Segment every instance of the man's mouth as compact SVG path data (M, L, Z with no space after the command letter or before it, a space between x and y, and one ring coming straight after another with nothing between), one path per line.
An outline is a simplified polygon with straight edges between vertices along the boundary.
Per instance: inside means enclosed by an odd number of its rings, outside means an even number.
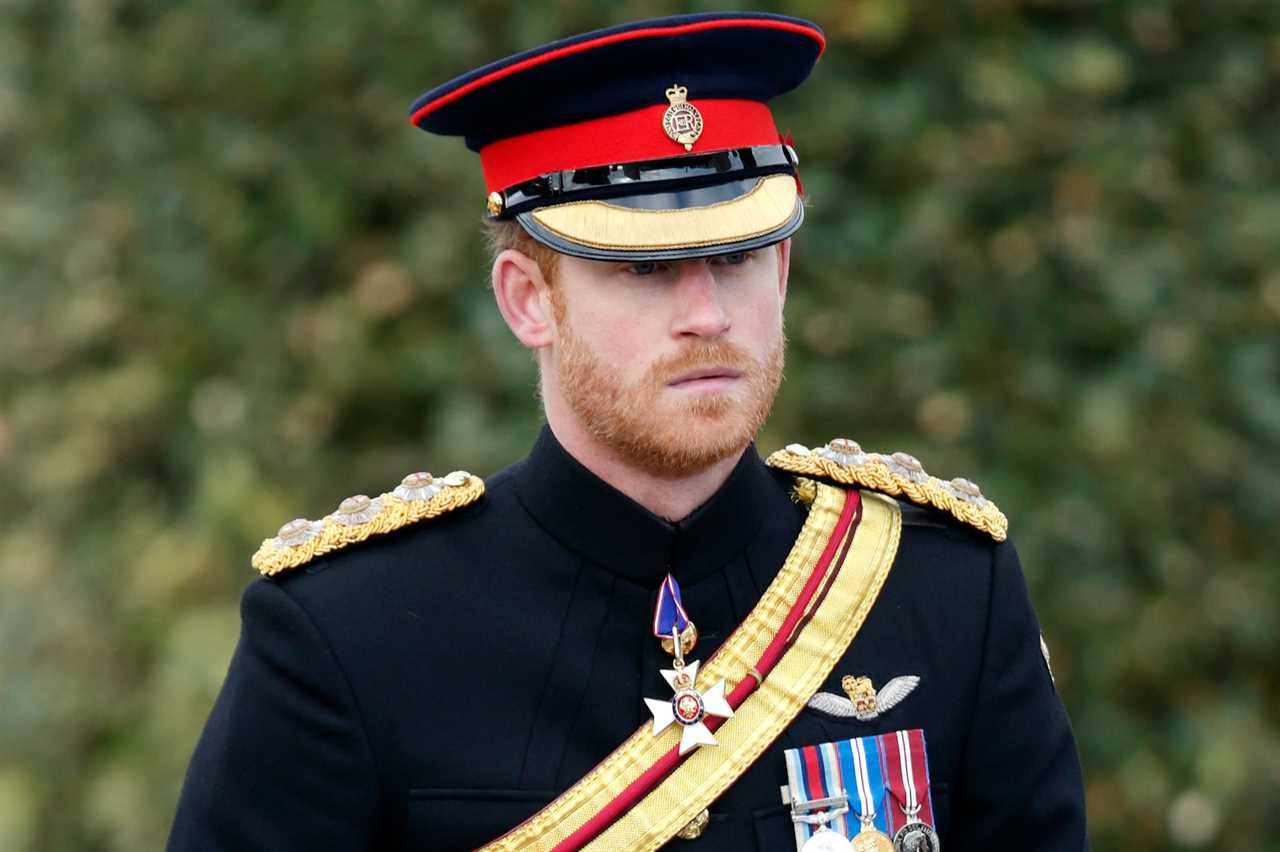
M716 390L726 388L742 377L742 371L723 366L709 366L683 372L678 375L667 383L669 387L685 390Z

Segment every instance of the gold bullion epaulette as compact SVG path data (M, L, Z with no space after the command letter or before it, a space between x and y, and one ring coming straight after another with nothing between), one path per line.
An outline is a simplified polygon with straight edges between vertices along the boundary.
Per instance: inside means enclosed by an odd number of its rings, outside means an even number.
M436 517L474 502L485 492L483 480L464 471L457 471L438 478L424 472L409 474L394 491L375 498L360 494L343 500L334 512L317 521L300 518L283 525L274 538L266 539L252 558L252 566L265 576L271 576L300 566L319 556L365 540L375 535L390 532L423 520Z
M1008 520L995 504L983 497L977 485L967 479L957 478L945 481L928 474L916 458L906 453L896 452L889 455L864 452L857 442L839 437L820 448L811 449L799 444L792 444L768 457L767 462L770 466L799 475L830 480L837 483L867 488L946 511L961 521L987 533L997 542L1007 538Z

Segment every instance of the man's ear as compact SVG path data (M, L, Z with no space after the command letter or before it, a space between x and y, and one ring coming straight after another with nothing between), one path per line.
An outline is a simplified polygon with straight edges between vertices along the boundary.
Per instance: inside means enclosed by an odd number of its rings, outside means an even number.
M506 249L494 259L491 274L491 282L498 307L506 323L520 343L533 351L551 345L554 339L554 323L551 316L548 286L536 262L524 254L513 249Z

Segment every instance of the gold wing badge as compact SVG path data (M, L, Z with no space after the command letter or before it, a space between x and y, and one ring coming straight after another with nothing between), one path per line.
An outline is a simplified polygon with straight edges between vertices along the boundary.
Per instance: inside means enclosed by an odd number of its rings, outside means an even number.
M832 693L819 692L812 696L808 702L809 707L831 715L846 718L852 717L862 721L872 721L898 704L918 686L921 677L913 675L905 675L892 678L877 692L870 678L848 676L842 677L841 686L847 695L841 697Z

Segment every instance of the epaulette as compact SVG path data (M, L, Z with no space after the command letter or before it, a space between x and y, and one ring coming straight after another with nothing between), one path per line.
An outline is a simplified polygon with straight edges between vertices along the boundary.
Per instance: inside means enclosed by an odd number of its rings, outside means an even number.
M1007 538L1008 520L995 504L983 497L977 485L967 479L957 478L945 481L929 475L915 457L903 452L888 455L864 452L857 442L839 437L820 448L811 449L799 444L792 444L768 456L767 465L798 475L831 480L837 483L867 488L945 511L959 520L988 534L997 542Z
M272 576L300 566L319 556L367 539L375 535L390 532L423 520L436 517L474 502L485 493L483 480L464 471L457 471L438 478L424 472L409 474L394 491L375 498L359 495L344 499L334 512L317 521L300 518L283 525L274 538L266 539L252 558L252 566L265 576Z

